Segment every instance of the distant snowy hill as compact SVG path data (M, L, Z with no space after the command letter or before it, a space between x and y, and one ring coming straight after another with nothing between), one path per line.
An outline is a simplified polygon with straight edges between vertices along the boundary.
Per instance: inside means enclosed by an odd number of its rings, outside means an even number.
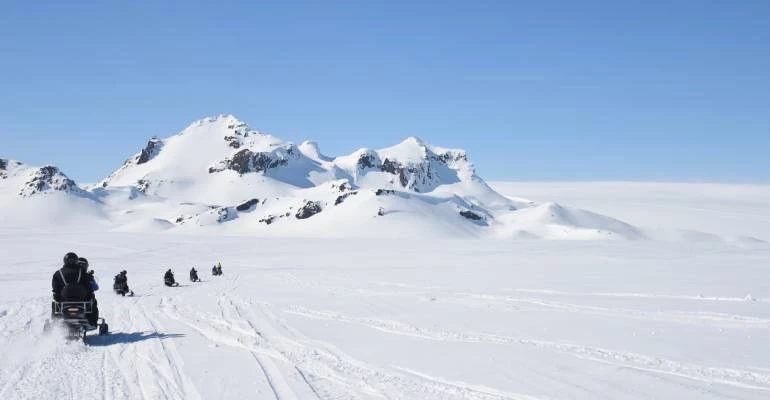
M19 161L0 158L0 218L5 226L18 228L48 226L99 225L106 226L108 217L94 195L78 186L75 182L54 166L35 167L26 165Z
M0 194L7 214L13 214L17 224L43 224L64 219L108 227L112 230L142 232L171 230L190 233L207 232L236 235L279 236L372 237L615 239L638 239L646 237L638 228L609 217L552 203L539 204L511 199L493 190L478 175L465 151L432 146L413 136L392 147L377 150L362 148L349 155L334 157L324 155L316 142L307 141L297 145L257 131L229 114L196 121L180 132L167 138L151 138L143 149L127 160L114 173L87 190L80 187L55 167L31 168L15 161L3 160L0 164ZM37 212L37 218L24 218L14 211L23 209L27 215Z

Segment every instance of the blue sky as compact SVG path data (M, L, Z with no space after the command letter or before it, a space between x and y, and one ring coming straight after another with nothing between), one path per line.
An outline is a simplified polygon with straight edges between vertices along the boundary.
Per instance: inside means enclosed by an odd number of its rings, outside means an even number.
M325 154L342 155L361 147L386 147L412 134L438 146L467 148L481 176L489 180L645 180L770 182L770 2L764 1L481 1L177 2L169 1L91 2L4 2L0 18L0 155L33 164L55 163L77 181L88 182L103 178L141 148L151 135L170 136L201 117L230 112L258 129L292 141L318 140Z

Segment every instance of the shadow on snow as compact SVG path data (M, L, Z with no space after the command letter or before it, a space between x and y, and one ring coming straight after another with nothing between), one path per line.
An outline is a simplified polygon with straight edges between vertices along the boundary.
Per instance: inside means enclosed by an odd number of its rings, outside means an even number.
M120 343L126 344L139 342L147 340L158 339L160 340L177 338L186 336L183 334L171 334L156 332L134 332L130 333L124 332L115 332L104 336L94 335L88 337L87 341L90 346L107 346Z

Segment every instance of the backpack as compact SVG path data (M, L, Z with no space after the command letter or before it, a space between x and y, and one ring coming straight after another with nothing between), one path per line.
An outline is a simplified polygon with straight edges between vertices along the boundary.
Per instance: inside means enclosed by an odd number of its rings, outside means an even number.
M67 282L67 281L61 269L58 271L64 285L61 291L61 296L64 301L86 301L88 298L88 292L86 288L80 282L82 278L83 269L78 269L78 277L76 282Z

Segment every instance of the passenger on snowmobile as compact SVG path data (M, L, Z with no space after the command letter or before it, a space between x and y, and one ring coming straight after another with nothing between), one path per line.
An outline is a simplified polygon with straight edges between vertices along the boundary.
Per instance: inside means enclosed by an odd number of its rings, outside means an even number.
M173 286L177 286L179 285L175 282L174 275L171 269L168 269L165 274L164 277L164 284L169 287Z
M127 294L132 297L134 293L129 288L127 282L127 272L124 270L119 273L116 277L115 275L113 288L116 294L124 296Z
M217 266L215 264L212 268L212 274L213 276L217 276L218 274Z
M197 274L197 272L195 268L193 267L190 271L190 280L193 282L197 282L200 280Z
M65 301L85 302L92 301L91 312L85 315L91 325L96 326L98 318L98 310L92 284L96 285L92 275L89 275L75 253L70 252L65 255L63 260L64 265L53 274L52 281L53 302L52 305L52 317L56 317L55 313L56 309L56 304Z
M89 284L93 292L100 290L98 284L95 279L93 270L89 270L89 263L86 258L80 257L78 260L78 265L86 271L89 278ZM93 300L96 302L96 299Z
M217 271L217 275L221 276L222 275L223 275L221 264L222 263L218 262L216 267Z

